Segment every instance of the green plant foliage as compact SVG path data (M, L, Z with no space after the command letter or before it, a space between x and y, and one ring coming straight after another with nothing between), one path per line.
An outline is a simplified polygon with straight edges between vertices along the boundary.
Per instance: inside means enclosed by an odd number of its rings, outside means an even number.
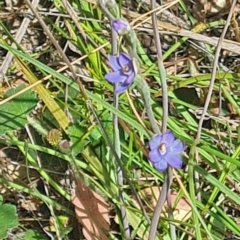
M40 234L36 230L28 229L25 233L25 234L24 238L19 238L16 240L24 240L22 239L31 240L47 240L47 238L46 238Z
M75 123L75 124L71 126L68 128L69 136L69 137L71 141L72 152L73 156L75 156L82 152L82 151L84 148L89 142L89 140L84 137L84 135L86 132L86 128L80 125L80 123Z
M3 239L7 237L7 234L8 230L13 228L17 227L19 223L16 211L16 206L15 206L11 204L3 204L3 202L1 198L0 201L0 235L0 239Z
M26 117L27 113L28 115L36 105L38 99L35 93L31 90L28 91L18 96L2 105L0 105L0 123L1 127L0 130L0 134L4 134L8 131L19 129L24 127L24 126L27 122ZM25 88L25 87L24 83L16 88L10 90L5 94L5 98L7 98L17 93L23 89Z
M153 239L173 240L236 239L240 238L240 200L239 196L240 168L240 126L239 122L240 108L240 69L238 65L239 47L234 39L240 15L236 10L224 40L222 55L217 57L219 64L214 83L213 92L209 87L213 72L213 62L217 39L226 23L227 16L210 16L199 23L195 16L193 7L185 1L170 1L161 9L156 6L162 16L157 23L159 29L163 29L165 37L161 35L162 61L157 56L154 38L149 27L151 8L148 4L129 4L125 1L116 1L115 9L119 10L119 17L127 19L137 35L136 41L129 41L123 36L117 38L111 30L111 22L101 4L115 2L102 0L96 1L69 1L53 0L49 6L49 1L42 1L39 15L51 31L52 39L42 25L31 21L23 41L16 38L15 30L24 18L15 11L13 15L0 0L1 12L7 11L0 26L3 33L0 37L0 63L4 59L7 52L12 54L13 58L6 74L1 75L12 85L17 84L15 76L21 71L29 81L35 84L35 89L19 94L27 86L23 84L6 92L7 82L0 83L0 133L1 153L14 147L19 152L0 157L0 190L2 185L10 187L16 203L22 201L22 196L27 196L37 208L37 215L21 215L21 225L15 229L18 224L15 205L4 204L0 194L0 239L28 240L63 239L84 239L82 231L76 231L79 223L74 218L72 202L75 185L72 180L79 179L88 187L101 196L109 206L111 224L108 239L126 239L124 218L125 214L131 228L131 239L149 239L150 225L160 190L155 192L156 187L162 187L165 176L152 167L148 160L149 140L153 134L148 114L150 104L159 129L162 133L163 120L168 114L167 129L186 144L183 168L174 173L174 180L168 195L172 203L174 219L171 219L168 206L160 215L160 221L157 227L158 236ZM114 97L113 92L114 86L105 80L105 75L113 70L109 64L108 56L113 52L116 44L118 53L134 54L138 65L139 74L128 92ZM59 145L49 144L49 136L56 130L63 135ZM209 93L213 93L203 125L199 119ZM31 118L31 112L40 98L44 104L37 117ZM54 46L54 39L64 51L73 68L68 67L61 51ZM150 89L148 105L141 94L148 85ZM187 219L182 212L188 204L191 206L191 215ZM31 217L36 223L37 229L29 226L25 217ZM24 129L26 124L30 125L25 134L15 134L15 129ZM4 196L5 202L13 196L6 192ZM49 208L48 216L51 221L45 221L46 208ZM43 183L49 190L49 195L42 189ZM143 206L141 211L137 199L141 200ZM183 199L189 203L177 206ZM113 123L114 115L118 116L118 122ZM12 172L12 166L22 167ZM164 84L160 83L160 79L166 79ZM145 196L142 191L149 188ZM176 225L176 236L172 233ZM163 90L166 82L168 91ZM128 46L134 42L138 46ZM2 98L6 100L10 97L14 98L5 102ZM97 203L95 198L88 200ZM23 1L19 1L19 10ZM116 153L120 157L117 163ZM201 138L196 137L201 131ZM94 216L89 215L89 221ZM143 84L142 77L147 85ZM24 8L28 9L28 3ZM123 177L119 173L123 171Z

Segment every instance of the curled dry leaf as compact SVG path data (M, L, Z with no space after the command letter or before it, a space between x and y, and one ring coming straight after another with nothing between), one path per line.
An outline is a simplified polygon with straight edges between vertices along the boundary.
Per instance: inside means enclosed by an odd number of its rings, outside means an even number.
M171 195L171 199L172 205L174 208L173 216L174 214L174 220L177 220L182 222L186 222L191 216L192 210L190 205L186 199L184 198L178 199L177 193L172 191ZM161 188L154 186L155 187L148 188L142 189L144 190L139 191L139 194L143 200L149 204L147 210L152 211L153 211L157 203L160 194ZM165 216L166 212L166 204L165 202L165 206L162 212L162 216Z
M75 211L79 222L82 226L84 235L87 240L108 240L107 234L110 230L109 224L108 209L109 206L101 196L94 192L88 187L79 179L76 179L76 185L75 194L72 199L72 201L75 207Z

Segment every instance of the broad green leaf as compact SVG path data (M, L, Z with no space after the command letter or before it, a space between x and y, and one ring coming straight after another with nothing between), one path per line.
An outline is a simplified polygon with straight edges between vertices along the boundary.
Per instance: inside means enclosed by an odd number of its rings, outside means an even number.
M0 134L4 134L8 131L10 131L18 129L23 128L27 121L26 115L30 113L33 109L37 103L38 99L36 95L33 91L30 90L26 92L5 103L2 105L0 105L0 123L1 127L0 130ZM5 95L6 98L11 96L17 93L26 87L23 83L22 85L21 85L14 89L9 90Z
M6 238L8 230L13 228L17 227L19 223L18 220L16 210L16 206L15 206L11 204L4 204L0 206L0 239Z

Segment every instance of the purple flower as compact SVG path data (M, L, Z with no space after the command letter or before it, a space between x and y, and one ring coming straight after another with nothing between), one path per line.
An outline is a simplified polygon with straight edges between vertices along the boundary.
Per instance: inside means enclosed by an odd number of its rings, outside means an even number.
M112 26L115 31L120 35L124 35L128 33L131 29L131 28L127 20L123 19L114 19L112 22Z
M132 60L129 55L122 53L121 52L119 56L109 56L109 59L110 65L114 71L105 75L106 80L111 83L119 83L115 90L115 94L119 94L123 92L130 87L133 82L135 77L135 73L133 65Z
M150 150L149 155L149 159L153 164L156 169L161 172L165 171L169 165L174 168L178 169L182 167L182 161L180 157L179 156L183 151L185 147L184 143L179 140L175 138L174 134L171 132L166 132L162 135L158 134L156 135L150 140L149 144Z

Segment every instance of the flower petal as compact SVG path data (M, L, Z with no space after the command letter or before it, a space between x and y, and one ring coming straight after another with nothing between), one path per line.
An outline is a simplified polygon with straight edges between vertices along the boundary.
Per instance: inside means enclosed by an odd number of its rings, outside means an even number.
M123 68L122 67L119 62L118 59L119 57L118 56L110 55L108 57L111 68L115 71L119 71Z
M178 169L182 167L182 161L180 157L176 155L172 154L167 154L166 156L165 154L165 159L169 165L173 167L173 168L177 168Z
M114 92L115 94L119 94L122 93L127 90L130 86L128 83L128 85L126 84L119 84L119 86L117 86Z
M173 133L171 132L165 132L162 136L162 140L161 142L166 144L167 148L170 148L173 143L175 139L175 137Z
M170 148L171 153L175 154L179 154L183 152L185 147L184 143L178 139L176 139L173 143L171 147Z
M126 75L122 75L118 72L113 72L106 74L105 77L106 80L111 83L117 83L124 82L127 78L127 76Z
M154 164L154 166L158 171L162 172L166 170L168 166L167 162L163 160L160 161Z
M126 65L130 67L132 68L130 69L133 69L132 62L132 60L128 54L124 53L120 53L119 58L118 60L121 67L126 66Z
M157 163L157 162L161 161L162 157L160 154L158 149L153 149L155 150L150 151L148 156L150 161L153 163Z
M135 77L135 73L131 71L131 74L130 75L126 75L128 76L126 80L125 80L123 84L126 85L131 85L133 82Z
M156 149L158 149L161 143L162 139L162 135L158 134L154 135L153 137L149 142L149 146L151 150Z
M126 80L121 83L123 84L121 84L115 89L115 93L118 94L123 92L128 89L131 85L134 79L134 73L131 74L131 75L127 77L128 76L124 75L127 79L124 79Z

